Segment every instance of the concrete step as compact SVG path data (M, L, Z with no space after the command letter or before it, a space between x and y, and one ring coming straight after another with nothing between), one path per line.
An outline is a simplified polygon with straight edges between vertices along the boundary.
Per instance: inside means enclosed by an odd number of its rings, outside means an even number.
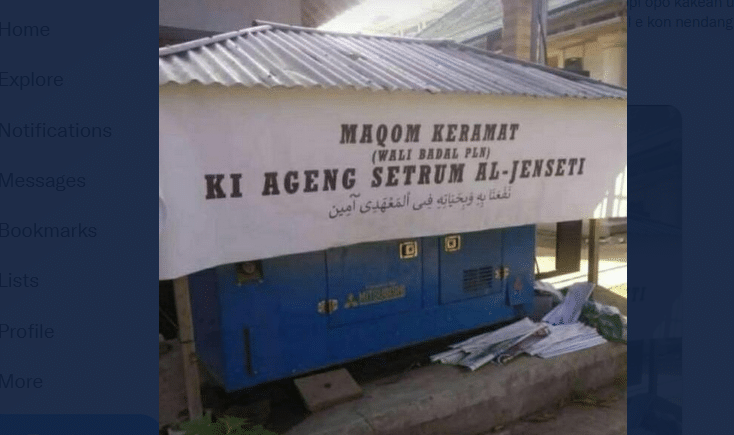
M484 433L498 426L502 426L557 403L575 391L600 388L612 384L614 380L626 376L626 344L607 343L596 347L545 360L527 356L521 357L505 366L488 365L473 372L454 366L434 365L414 370L394 378L363 385L364 395L359 399L313 414L290 431L288 435L334 435L351 434L390 435L431 434L474 435Z

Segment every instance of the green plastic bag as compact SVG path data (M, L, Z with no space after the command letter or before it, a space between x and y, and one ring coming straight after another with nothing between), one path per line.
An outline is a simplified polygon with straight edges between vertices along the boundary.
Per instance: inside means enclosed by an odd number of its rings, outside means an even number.
M592 301L588 301L583 307L580 320L586 324L595 328L606 339L610 341L623 342L627 342L627 318L615 307L606 305Z

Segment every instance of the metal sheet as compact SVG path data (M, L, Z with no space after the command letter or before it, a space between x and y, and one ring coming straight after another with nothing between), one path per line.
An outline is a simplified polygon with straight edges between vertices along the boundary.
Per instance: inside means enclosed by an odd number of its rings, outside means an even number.
M567 72L495 54L449 41L346 34L270 23L255 27L159 49L159 85L197 83L230 86L261 87L362 89L376 91L414 91L436 93L461 93L547 97L602 98L626 99L626 90Z
M552 309L543 319L543 321L552 325L567 325L577 322L583 307L595 287L593 283L575 283L569 289L567 295L561 304Z
M476 336L468 340L452 345L452 350L433 355L431 361L438 361L444 364L455 364L464 366L473 371L485 365L499 356L507 354L508 358L512 358L543 336L547 335L547 325L534 323L528 317L494 331ZM533 338L529 343L525 341L542 331L537 339Z
M494 331L479 335L450 346L453 348L469 351L488 346L521 336L533 330L536 325L528 317L521 320Z
M548 358L571 352L580 350L602 344L606 342L604 338L600 336L595 329L580 323L575 323L566 325L549 326L550 334L544 339L536 343L526 350L529 354L538 356L542 358Z

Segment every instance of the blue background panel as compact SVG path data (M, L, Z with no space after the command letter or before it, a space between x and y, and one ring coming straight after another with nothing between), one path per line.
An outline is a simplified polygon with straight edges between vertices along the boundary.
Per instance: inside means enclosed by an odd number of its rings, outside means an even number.
M0 414L141 414L155 419L159 416L157 353L158 294L155 284L158 277L158 226L156 222L158 171L158 89L154 48L158 14L154 3L138 1L120 3L85 0L64 2L42 1L2 1L0 17L1 24L50 26L50 37L0 38L2 69L11 74L62 75L65 84L58 88L1 88L0 123L18 125L41 123L52 126L110 127L112 138L0 138L0 173L32 177L85 177L86 187L63 190L31 188L3 188L0 192L0 221L16 226L96 227L97 237L84 239L0 238L0 273L26 274L39 277L40 287L28 289L3 289L0 293L0 322L19 326L38 322L54 329L55 338L38 342L0 340L0 372L44 378L44 387L36 391L0 390ZM9 426L0 423L0 432L5 435ZM55 424L57 434L65 424ZM3 415L1 423L11 422Z
M682 125L680 113L671 106L629 106L628 111L629 206L628 231L630 243L628 258L629 264L628 313L631 320L628 335L628 433L683 434L683 409L684 401L682 372L683 328L684 313L682 299L682 289L688 288L707 304L718 298L717 294L703 291L703 286L683 287L685 272L682 244L682 178L683 166ZM719 352L709 352L712 359L719 358ZM689 433L706 433L693 429Z
M0 432L4 435L95 435L101 434L110 435L155 434L158 427L156 420L148 416L114 415L37 415L29 414L27 415L0 415Z

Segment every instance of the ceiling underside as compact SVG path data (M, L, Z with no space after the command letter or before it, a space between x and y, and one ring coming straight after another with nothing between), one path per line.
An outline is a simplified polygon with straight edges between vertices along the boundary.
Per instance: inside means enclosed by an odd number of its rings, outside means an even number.
M301 0L301 5L302 25L306 27L317 27L326 23L348 9L361 3L365 0Z

